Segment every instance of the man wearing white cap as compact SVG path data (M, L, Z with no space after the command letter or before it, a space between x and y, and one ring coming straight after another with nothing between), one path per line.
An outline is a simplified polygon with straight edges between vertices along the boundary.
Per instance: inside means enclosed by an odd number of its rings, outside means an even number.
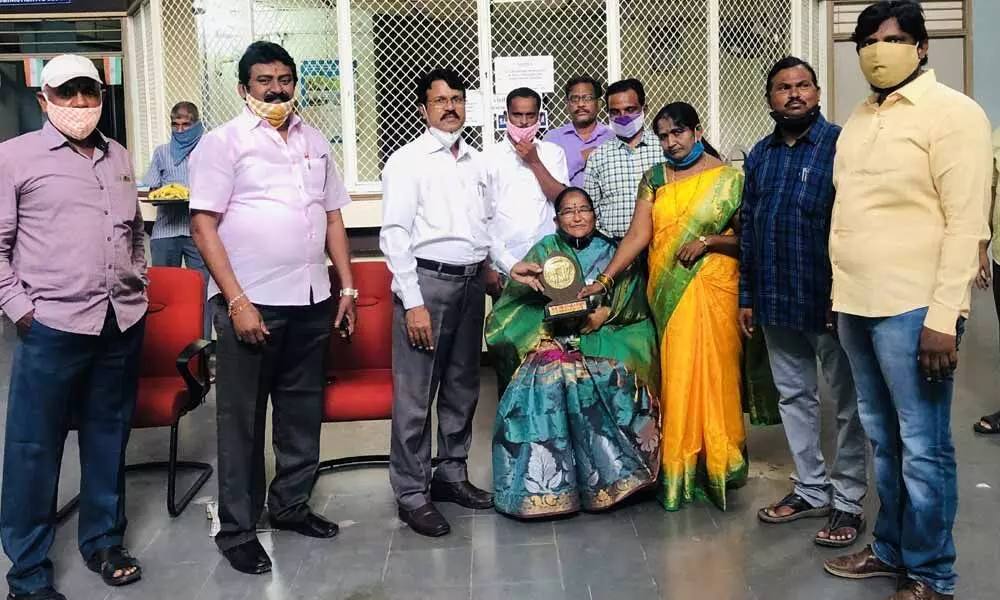
M88 567L110 585L124 585L140 578L139 564L121 547L126 524L124 512L124 458L137 391L147 286L143 228L130 161L125 149L96 130L102 108L101 79L90 59L64 54L53 59L43 68L39 103L48 119L41 129L0 144L0 310L16 324L18 335L11 369L4 449L0 538L12 564L7 576L11 600L63 600L53 586L53 567L47 556L54 538L54 509L63 447L71 420L79 431L81 482L78 544Z

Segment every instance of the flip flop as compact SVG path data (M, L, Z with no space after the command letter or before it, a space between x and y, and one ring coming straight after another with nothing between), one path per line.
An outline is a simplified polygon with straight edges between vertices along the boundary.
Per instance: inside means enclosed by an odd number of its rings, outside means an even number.
M814 507L807 502L803 497L793 492L775 504L758 510L758 518L763 522L771 524L779 524L786 523L806 518L819 518L828 516L832 508L828 505L821 507ZM768 513L769 509L776 509L782 507L788 507L794 510L791 514L783 516L773 516Z
M974 432L983 435L995 435L1000 434L1000 412L997 412L990 415L983 416L980 420L973 425ZM983 426L984 421L989 426L988 428Z
M831 535L833 531L846 528L853 529L855 533L851 538L844 540L835 540L828 538L822 538L817 535L814 539L814 543L821 546L835 548L843 548L854 544L864 532L866 528L866 522L863 515L855 514L839 510L834 510L827 525L824 529Z
M86 561L87 567L92 571L99 574L104 582L109 586L118 587L130 584L141 579L142 574L139 562L129 554L125 548L119 545L98 550ZM130 573L125 571L132 568L136 569ZM118 576L113 575L119 571L123 573Z

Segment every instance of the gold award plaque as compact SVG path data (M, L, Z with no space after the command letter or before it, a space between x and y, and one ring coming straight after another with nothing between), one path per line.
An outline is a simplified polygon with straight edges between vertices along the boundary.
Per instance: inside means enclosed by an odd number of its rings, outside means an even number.
M561 255L550 257L543 265L543 277L547 287L561 290L567 288L573 284L576 277L576 267L568 257Z
M578 299L577 295L583 287L582 275L575 261L565 254L560 252L555 252L542 264L542 281L545 288L545 295L551 300L545 308L545 320L566 319L585 315L590 312L590 305L586 299Z

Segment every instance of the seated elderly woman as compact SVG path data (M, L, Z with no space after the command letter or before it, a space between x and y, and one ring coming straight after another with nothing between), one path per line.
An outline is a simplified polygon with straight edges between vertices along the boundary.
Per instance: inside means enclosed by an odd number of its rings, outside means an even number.
M516 518L533 518L607 509L636 492L655 485L660 467L657 338L648 310L641 272L620 275L588 315L560 320L546 320L541 267L554 253L569 256L581 273L584 284L590 283L606 268L617 246L597 231L593 203L583 189L569 187L555 199L557 232L540 240L511 272L512 276L488 320L486 338L501 381L510 381L499 403L493 440L493 467L496 510Z

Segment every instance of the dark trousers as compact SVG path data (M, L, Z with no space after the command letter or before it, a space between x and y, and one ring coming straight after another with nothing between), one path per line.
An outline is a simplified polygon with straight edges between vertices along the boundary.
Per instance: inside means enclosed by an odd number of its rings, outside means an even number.
M406 329L405 311L399 299L395 298L392 349L394 390L390 458L390 481L400 506L410 511L431 501L428 493L431 476L431 404L437 396L439 464L434 474L435 478L452 483L468 479L466 462L471 441L472 420L479 397L480 377L479 373L485 305L485 287L480 273L470 276L454 276L418 268L417 274L425 305L430 314L435 345L433 351L418 350L410 344Z
M258 347L244 344L237 339L224 302L219 295L215 300L215 327L217 334L217 429L220 532L216 537L218 548L225 550L255 539L257 523L262 514L266 499L271 518L287 522L305 518L318 467L325 379L324 370L332 327L334 303L329 300L311 306L291 307L256 306L271 333L265 345ZM273 442L276 464L275 476L268 491L265 470L265 428L269 396L272 402Z
M12 593L29 593L54 584L52 564L47 557L55 535L54 521L59 476L65 440L71 421L78 427L81 479L78 542L80 552L86 559L97 550L121 544L127 523L124 510L124 459L137 393L144 320L122 333L110 308L102 332L97 336L74 334L52 329L37 321L17 340L12 366L6 421L0 529L4 550L13 564L6 577Z

